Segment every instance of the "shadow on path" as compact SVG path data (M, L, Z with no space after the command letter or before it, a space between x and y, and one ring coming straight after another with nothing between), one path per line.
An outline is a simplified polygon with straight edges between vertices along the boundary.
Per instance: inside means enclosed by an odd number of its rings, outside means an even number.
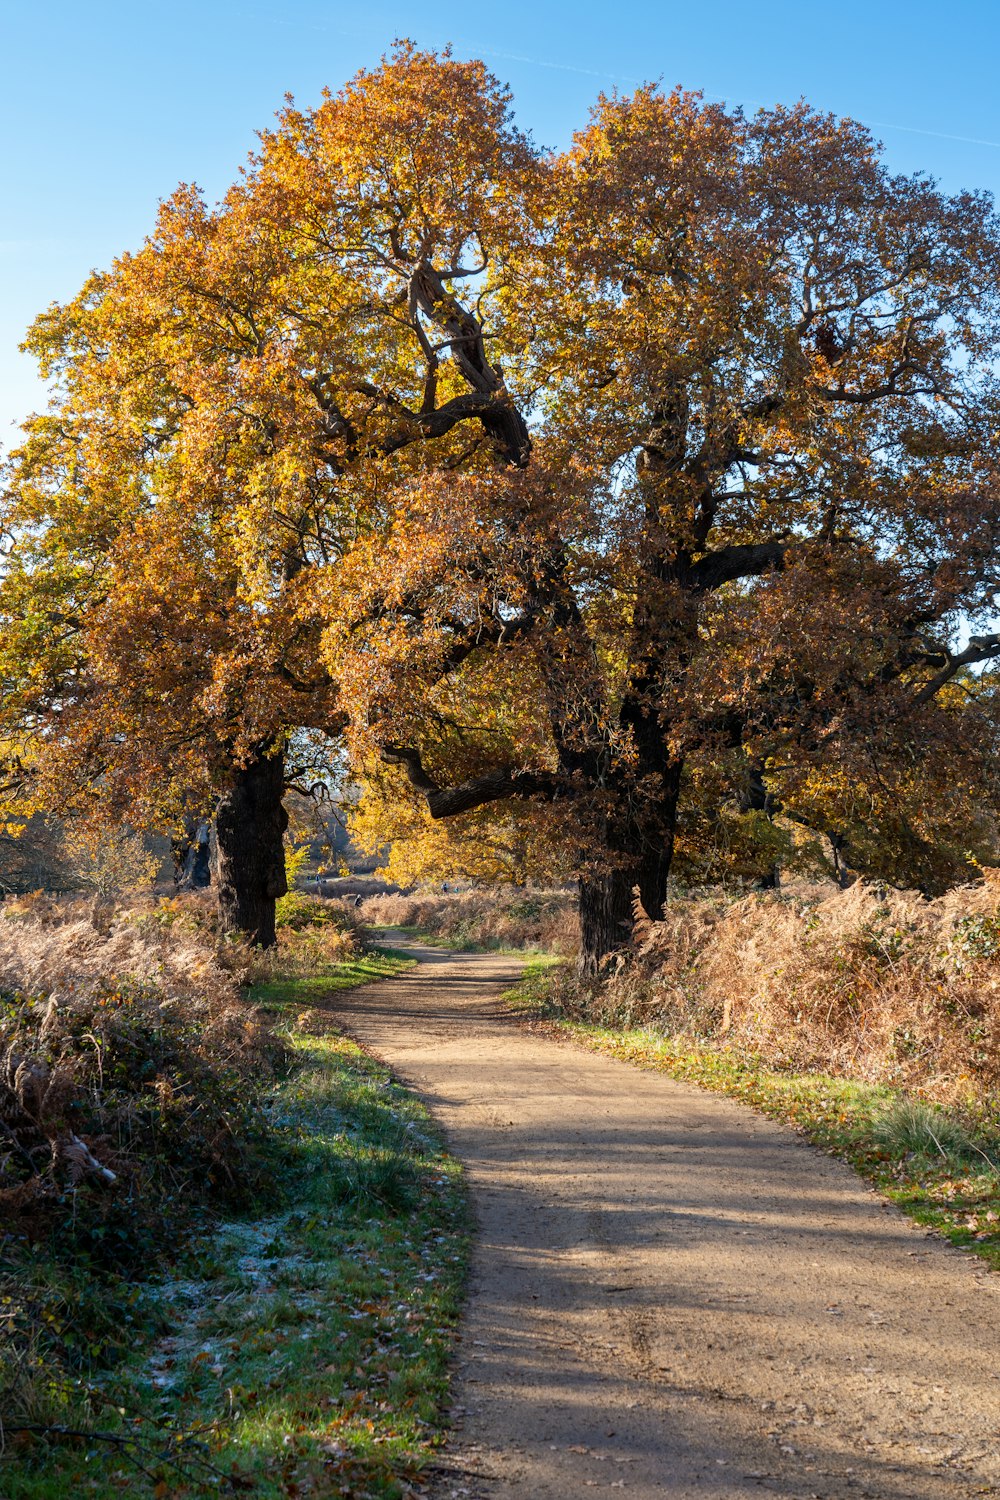
M582 1490L623 1491L633 1500L664 1496L727 1500L770 1493L802 1500L868 1496L884 1500L923 1500L1000 1493L1000 1277L912 1225L844 1167L742 1105L512 1024L499 997L520 972L516 958L443 951L392 938L421 960L420 967L391 981L339 996L330 1004L341 1023L425 1095L468 1168L479 1229L456 1375L453 1436L433 1484L435 1496L576 1500Z

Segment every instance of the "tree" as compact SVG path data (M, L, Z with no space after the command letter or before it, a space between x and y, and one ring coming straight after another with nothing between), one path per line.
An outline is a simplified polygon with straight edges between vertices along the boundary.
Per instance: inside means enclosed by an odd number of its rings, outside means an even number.
M33 522L71 536L70 592L85 590L89 664L114 636L87 589L108 528L131 559L184 516L210 540L198 599L218 598L225 643L206 642L211 694L230 764L261 764L292 724L344 725L358 763L396 765L435 821L515 802L543 810L580 885L584 966L594 970L631 930L633 887L651 915L662 907L683 797L719 756L750 764L783 804L820 771L862 786L906 746L912 785L931 756L970 780L995 745L990 713L943 690L1000 650L989 626L996 584L995 448L999 233L985 196L943 197L927 179L891 177L862 128L800 107L745 116L680 92L603 98L567 153L543 155L514 127L508 95L483 67L405 45L311 112L288 107L217 211L185 188L166 204L154 239L52 320L66 407L46 421L84 434L91 539L82 546L58 495L79 471L78 447L65 448ZM157 663L127 656L143 606L127 592L124 563L113 668L145 694ZM28 563L24 573L47 650L63 650L49 576ZM58 688L59 739L77 740ZM144 708L115 742L128 744L146 721ZM959 651L962 625L984 632Z
M0 608L4 724L23 751L10 757L9 798L19 808L80 802L161 824L217 798L221 904L226 925L265 943L273 940L274 899L283 890L284 744L296 725L336 734L342 722L333 678L318 657L315 580L377 513L380 477L421 468L426 445L437 442L444 465L482 442L518 461L528 442L524 420L498 396L499 382L481 348L463 354L465 378L425 376L409 405L382 398L387 375L426 346L420 312L401 319L396 304L379 307L380 251L368 230L363 184L335 182L299 149L305 119L289 109L248 177L212 212L193 188L182 187L163 206L155 233L143 248L90 280L75 300L40 317L27 342L56 386L50 411L28 424L26 441L8 464L3 524L9 549ZM466 106L447 170L459 196L496 218L505 212L494 191L529 155L496 128L505 107L480 86L481 66L451 69L460 87L444 89L437 65L404 48L412 101L443 135ZM377 152L382 125L360 93L346 110L326 110L334 127L329 146L349 156L360 140ZM440 289L430 280L413 297L429 307Z
M266 943L274 941L274 899L284 891L281 837L286 744L290 729L305 716L318 716L332 698L325 674L315 674L306 694L294 677L296 631L286 597L265 602L250 595L232 543L231 516L220 507L213 516L209 487L193 506L169 490L166 458L154 492L131 507L90 460L76 423L66 423L77 458L68 474L57 466L63 440L18 454L7 514L14 544L0 594L4 720L18 738L17 755L8 755L8 807L42 807L101 826L127 817L135 825L172 831L196 814L215 812L220 833L219 892L224 926ZM27 506L40 476L41 502L33 515Z
M275 269L262 238L240 242L241 264L226 281L226 261L239 228L223 215L214 223L192 193L182 189L162 210L157 232L143 250L93 278L70 305L50 309L36 324L27 342L55 387L50 411L27 424L26 440L7 465L3 520L9 547L0 596L3 719L21 752L8 758L8 795L23 804L173 830L194 812L215 810L219 834L219 894L224 926L266 944L274 941L274 902L285 890L282 843L286 745L290 731L303 722L336 731L335 690L317 661L316 637L295 582L311 500L281 473L290 460L264 433L252 390L272 410L277 377L249 352L237 302L240 280Z
M911 781L929 758L974 779L996 747L989 717L940 696L961 666L994 659L1000 643L991 633L957 651L959 626L990 619L996 590L997 222L984 195L942 196L927 179L891 177L864 129L800 107L744 117L685 94L643 89L630 99L604 98L570 150L517 187L533 232L485 234L453 201L435 202L450 241L479 248L473 306L505 394L531 421L531 452L506 454L507 470L466 465L408 477L385 499L392 521L345 556L332 589L327 651L344 687L355 743L401 766L435 819L511 799L558 802L580 873L584 966L594 970L630 931L632 888L654 916L664 901L686 769L736 745L778 786L828 764L859 787L905 745ZM378 199L400 247L393 272L406 287L438 275L439 220L412 202L400 173ZM461 328L459 296L452 288L430 310Z

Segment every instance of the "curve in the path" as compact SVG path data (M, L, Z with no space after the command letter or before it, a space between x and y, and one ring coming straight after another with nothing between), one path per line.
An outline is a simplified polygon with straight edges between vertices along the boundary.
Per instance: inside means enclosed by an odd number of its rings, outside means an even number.
M437 1497L574 1500L590 1489L642 1500L665 1496L737 1500L769 1494L804 1500L867 1496L885 1500L939 1500L1000 1492L1000 1278L913 1225L869 1190L849 1169L802 1143L792 1132L730 1101L531 1031L505 1015L500 993L520 972L517 959L411 946L421 966L398 978L336 999L340 1022L426 1097L468 1169L479 1230L456 1376L453 1436L434 1486Z

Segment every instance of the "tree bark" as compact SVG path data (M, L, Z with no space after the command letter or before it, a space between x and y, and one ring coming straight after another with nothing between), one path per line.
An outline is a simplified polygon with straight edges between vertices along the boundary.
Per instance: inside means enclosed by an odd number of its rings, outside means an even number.
M585 874L579 880L579 917L581 945L578 971L585 977L596 977L610 954L625 947L629 942L633 924L632 893L637 873L633 865L617 865L599 873Z
M641 861L636 882L641 905L649 919L655 922L661 920L663 907L666 900L667 886L672 857L673 836L671 832L661 845L648 850Z
M222 931L244 937L253 945L266 948L276 945L275 900L287 892L283 837L289 819L282 803L284 788L284 755L280 752L261 756L236 771L230 788L219 800L215 815L218 850L218 897Z
M210 823L186 821L183 833L176 835L171 841L171 846L174 871L173 880L175 888L179 891L203 889L209 886L212 878L210 853L211 827Z
M636 893L649 920L661 921L673 855L682 766L678 759L650 771L659 781L659 794L632 811L623 827L612 820L607 830L608 864L600 874L586 873L579 881L580 953L580 971L584 976L596 975L609 955L630 945L634 923L633 901Z

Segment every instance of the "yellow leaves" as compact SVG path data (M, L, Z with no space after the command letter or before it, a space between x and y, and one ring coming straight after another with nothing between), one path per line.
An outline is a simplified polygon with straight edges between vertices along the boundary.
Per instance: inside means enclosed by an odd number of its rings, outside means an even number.
M150 884L155 878L160 862L159 857L152 853L143 838L125 828L112 828L103 820L92 823L75 821L68 826L63 835L62 850L68 868L77 879L102 895L114 895Z
M0 592L9 721L36 725L55 783L101 780L120 799L158 800L157 778L207 794L234 756L306 724L339 727L348 712L357 753L412 742L445 781L500 765L561 769L574 799L599 803L612 783L640 805L666 763L733 736L794 766L786 784L824 818L875 796L862 767L873 741L903 750L906 724L937 745L963 716L958 686L916 717L904 697L924 668L897 670L917 620L935 628L986 602L983 535L994 525L992 449L993 278L959 269L990 264L996 235L978 209L888 176L864 131L799 106L746 118L680 90L602 99L567 154L543 158L514 127L508 95L482 65L405 44L310 111L288 106L245 175L215 208L187 185L166 199L148 243L38 320L30 343L60 387L13 462L3 519L19 538ZM448 836L421 826L413 839L442 860ZM935 257L914 250L914 235L944 248ZM641 719L657 726L640 752ZM932 410L943 396L962 418Z
M554 816L550 808L522 805L485 808L453 820L434 821L398 773L380 767L362 783L361 795L351 811L349 828L354 846L379 858L386 878L401 885L455 879L520 884L529 879L546 881L567 879L573 867L573 853L564 820Z

